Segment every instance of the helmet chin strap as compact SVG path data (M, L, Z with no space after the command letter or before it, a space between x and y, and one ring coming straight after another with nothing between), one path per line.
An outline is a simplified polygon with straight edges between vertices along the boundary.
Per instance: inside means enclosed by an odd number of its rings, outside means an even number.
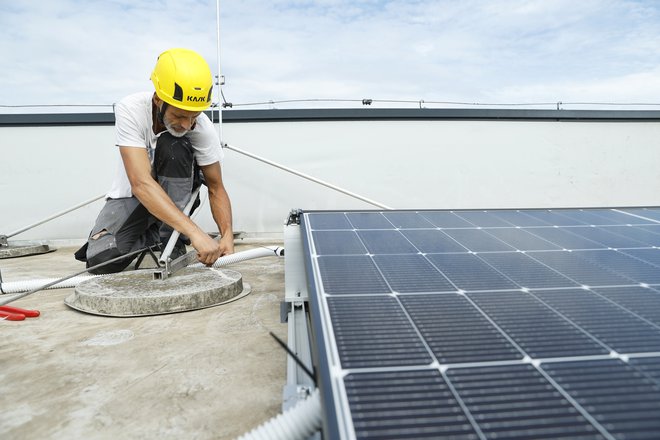
M165 125L164 120L164 115L169 105L167 102L163 101L162 100L162 104L160 108L158 108L157 116L159 121L162 125Z

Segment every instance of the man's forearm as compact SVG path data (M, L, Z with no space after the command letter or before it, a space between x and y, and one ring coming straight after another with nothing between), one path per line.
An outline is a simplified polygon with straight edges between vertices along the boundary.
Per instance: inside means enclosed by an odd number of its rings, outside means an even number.
M224 188L216 190L209 188L209 197L211 210L213 218L223 238L229 236L233 237L232 214L231 203L227 193Z

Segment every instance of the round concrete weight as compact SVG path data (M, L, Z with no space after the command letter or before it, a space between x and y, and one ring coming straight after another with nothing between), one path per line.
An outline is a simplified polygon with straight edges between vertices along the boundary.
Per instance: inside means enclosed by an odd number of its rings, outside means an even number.
M247 295L250 291L250 286L242 282L242 274L233 270L209 268L184 268L165 280L153 280L153 270L128 271L87 280L77 286L74 293L65 299L65 304L77 310L97 315L125 317L155 315L200 309L225 303Z
M42 254L50 252L55 249L50 249L49 245L39 244L15 245L11 245L4 246L0 246L0 259L19 257L38 254Z

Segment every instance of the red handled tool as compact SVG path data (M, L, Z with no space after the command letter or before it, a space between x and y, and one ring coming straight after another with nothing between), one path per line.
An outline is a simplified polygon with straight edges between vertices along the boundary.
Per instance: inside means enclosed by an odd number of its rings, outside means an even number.
M11 306L0 306L0 319L4 319L12 321L18 321L23 320L27 317L38 317L41 313L37 310L31 310L19 308Z

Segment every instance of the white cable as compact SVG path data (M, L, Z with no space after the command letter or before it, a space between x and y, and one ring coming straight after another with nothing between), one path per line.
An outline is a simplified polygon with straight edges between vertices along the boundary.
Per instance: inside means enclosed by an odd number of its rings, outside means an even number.
M284 256L284 248L280 247L262 247L251 249L219 258L212 267L218 267L246 260L269 256ZM58 280L60 278L47 278L43 279L37 279L7 282L0 283L0 291L5 294L20 293L27 292ZM68 279L43 289L45 290L63 288L73 288L83 281L105 275L80 275ZM206 267L200 263L196 263L188 267Z
M221 257L211 266L215 268L251 259L269 256L284 256L284 248L278 247L261 247L259 248L255 248ZM195 263L188 266L194 268L205 267L205 265L201 263Z
M308 398L300 402L294 407L275 417L269 420L258 427L238 438L238 440L302 440L307 438L316 432L321 428L322 420L322 411L319 391L316 389Z
M46 278L42 279L36 279L6 282L2 282L1 287L2 293L8 294L13 293L20 293L27 292L58 280L60 278ZM89 279L101 276L102 275L81 275L79 276L73 277L48 287L44 290L63 288L72 288L76 286L81 282Z

